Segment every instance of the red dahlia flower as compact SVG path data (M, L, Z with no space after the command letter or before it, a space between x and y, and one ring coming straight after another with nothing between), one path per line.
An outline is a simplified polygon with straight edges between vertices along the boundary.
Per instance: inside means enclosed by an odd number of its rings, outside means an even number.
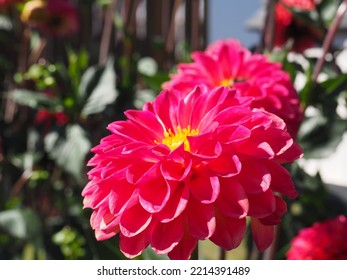
M26 3L21 14L21 20L25 23L55 37L63 37L68 36L77 31L79 27L78 16L76 8L66 0L34 0Z
M347 260L347 245L346 241L347 233L347 217L340 215L338 217L321 222L317 222L312 227L303 229L299 233L291 242L291 247L286 255L288 260Z
M293 43L292 50L294 51L301 52L307 49L315 46L317 40L320 36L319 30L314 29L301 21L295 18L292 12L287 8L298 8L304 11L309 11L315 9L315 5L314 0L280 0L275 6L275 29L274 42L275 46L282 47L286 44L289 39L293 39Z
M257 54L253 54L245 48L238 41L231 39L216 42L209 46L205 52L196 51L192 53L192 58L195 62L189 63L178 64L178 72L171 75L171 80L163 84L163 88L173 88L186 93L190 91L197 85L204 85L211 89L220 85L232 87L239 90L242 96L250 96L254 98L251 104L252 108L262 108L281 117L285 122L291 135L295 137L302 119L302 112L299 101L298 95L290 80L289 75L281 69L281 65L278 63L270 62L265 55Z
M199 240L208 239L226 250L230 250L238 246L244 237L246 228L246 217L250 217L254 239L259 249L264 250L273 240L273 225L280 223L280 218L286 211L286 204L277 193L293 198L297 194L287 170L279 164L293 161L301 156L301 150L286 130L284 122L274 115L264 111L249 108L250 98L241 96L234 90L224 87L208 90L198 87L184 96L180 92L164 91L151 103L147 103L142 111L134 110L126 111L127 120L113 122L107 127L112 134L102 139L100 144L92 149L94 156L88 163L94 168L88 173L90 181L82 192L84 199L84 207L93 209L91 225L98 240L107 239L119 233L121 251L129 258L137 256L149 245L159 254L167 254L172 259L188 259Z

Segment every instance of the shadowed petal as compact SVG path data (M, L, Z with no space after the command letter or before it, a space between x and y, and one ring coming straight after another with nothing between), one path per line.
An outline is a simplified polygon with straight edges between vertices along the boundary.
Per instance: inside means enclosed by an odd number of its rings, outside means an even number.
M226 250L230 250L235 248L239 246L244 236L246 229L246 218L238 219L228 217L217 211L216 212L216 228L214 233L211 237L210 240L219 246Z
M125 236L121 234L119 243L120 249L124 255L128 258L133 258L141 254L143 250L145 250L149 244L146 231L145 231L135 236L130 238Z
M271 245L272 241L273 241L274 231L274 226L268 226L264 225L256 218L252 218L251 221L251 227L253 238L257 247L260 252L262 252Z
M192 236L198 239L206 239L210 237L214 233L215 227L214 209L213 205L207 204L202 204L198 202L191 198L187 207L184 213L185 215L189 230Z
M159 254L166 254L169 252L179 243L183 236L184 232L184 222L182 216L180 216L175 219L167 223L156 223L152 230L151 239L151 245L154 251Z

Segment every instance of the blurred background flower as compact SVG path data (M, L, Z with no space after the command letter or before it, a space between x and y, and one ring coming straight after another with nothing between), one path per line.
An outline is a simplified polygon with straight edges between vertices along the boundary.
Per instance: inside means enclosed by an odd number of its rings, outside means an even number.
M298 234L291 242L291 246L289 250L286 254L287 259L292 260L347 260L347 245L345 241L345 237L347 234L347 219L345 216L341 215L324 221L314 223L312 227L301 229Z

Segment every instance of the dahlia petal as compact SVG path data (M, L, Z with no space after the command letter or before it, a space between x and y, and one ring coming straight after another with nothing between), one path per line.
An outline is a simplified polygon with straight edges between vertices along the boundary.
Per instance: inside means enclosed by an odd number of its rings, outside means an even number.
M292 160L302 157L303 153L303 152L300 146L296 143L292 143L292 145L285 151L276 157L276 161L279 163L289 163L294 161Z
M202 66L202 70L207 77L212 81L214 85L218 85L219 81L221 81L223 78L220 71L220 67L218 67L218 62L206 55L202 52L198 51L196 51L191 54L191 56L196 62ZM211 73L212 71L213 75Z
M153 249L157 254L166 254L172 250L181 240L184 234L184 221L181 215L175 219L167 223L156 223L152 230L151 238L150 242Z
M208 159L217 158L222 152L222 148L221 144L214 139L210 139L211 134L209 133L208 135L204 135L191 137L186 137L189 141L191 152L194 156L203 159Z
M151 169L140 179L138 183L139 187L139 201L142 206L147 212L151 213L155 213L161 211L167 202L169 198L170 194L170 189L168 184L161 175L160 166L156 165Z
M105 232L99 229L95 229L95 236L96 240L101 241L103 241L111 238L115 236L118 232L114 231L108 232L110 233L105 233Z
M271 175L271 189L275 192L277 192L282 194L290 198L294 199L298 194L296 190L292 180L291 181L291 176L288 170L287 170L282 166L281 165L271 161L265 163L267 168L269 171Z
M259 219L262 224L265 225L273 225L280 224L281 220L281 218L287 211L287 206L285 201L279 197L275 195L276 207L275 211L271 214L268 216Z
M184 98L183 98L179 104L179 113L180 111L179 120L179 125L182 127L188 127L189 125L192 127L197 127L197 123L196 125L191 119L197 117L191 114L195 106L195 104L203 92L202 91L201 87L197 86ZM186 105L189 104L189 106Z
M170 199L167 202L164 208L159 212L154 214L155 219L163 223L167 223L167 222L171 221L177 217L183 212L186 207L188 203L189 195L190 194L189 189L184 183L180 183L176 182L171 187L170 193L171 193Z
M171 260L185 260L189 259L196 246L198 246L198 240L190 235L190 233L186 230L181 240L168 254L168 255Z
M276 204L275 198L270 188L268 190L262 193L254 194L247 194L248 199L249 203L249 210L248 215L252 217L261 218L265 217L269 215L275 210Z
M220 176L226 177L230 177L236 175L240 172L241 168L241 163L239 159L236 155L230 156L226 155L224 156L218 157L217 159L212 161L207 165L210 170L214 172Z
M236 144L241 143L248 139L251 135L251 131L247 128L242 126L243 125L218 125L218 127L216 130L217 136L219 140L222 144Z
M154 139L161 139L164 131L163 127L159 122L157 118L154 113L148 111L128 110L123 114L129 119L135 123L137 123L135 124L141 128L138 129L143 130L147 134L149 138Z
M257 247L260 252L262 252L271 245L274 235L274 226L270 226L264 225L256 218L252 218L251 221L251 227L253 238Z
M275 155L275 154L272 148L268 143L259 141L259 140L252 136L249 140L243 143L239 146L238 147L238 153L253 157L257 157L259 159L272 159Z
M120 213L127 207L129 208L138 202L138 190L135 190L134 186L131 185L126 182L120 180L117 185L115 185L108 196L108 204L110 211L110 213L114 215L118 215Z
M220 193L216 201L216 206L221 213L228 217L235 218L239 218L237 219L244 218L248 214L249 204L247 197L242 186L236 179L232 178L220 178Z
M217 211L216 212L216 226L214 234L212 235L210 239L212 242L226 250L230 250L235 248L239 246L245 234L246 230L246 218L238 219L228 217Z
M116 234L117 233L120 231L119 224L119 218L121 217L117 216L117 217L112 215L108 213L109 214L104 215L100 225L100 231L101 229L104 233L108 233L112 232Z
M166 180L170 180L181 181L185 179L188 175L191 169L192 165L192 160L190 159L186 159L179 155L175 153L175 152L179 150L179 149L184 150L183 146L180 148L178 148L173 151L162 163L160 167L161 168L161 172L163 176Z
M237 69L240 64L240 60L234 48L228 48L228 46L223 44L220 49L219 52L219 60L220 66L223 71L223 78L226 78L235 77L237 72ZM235 62L232 64L229 62L231 61Z
M179 98L180 92L178 92L171 90L173 91L165 91L158 95L156 99L157 102L153 103L153 109L152 107L153 112L157 115L159 121L167 131L169 128L174 130L179 124L179 120L178 122L179 117L178 113L179 103ZM143 109L146 110L146 108Z
M152 162L148 162L144 160L143 160L139 162L135 162L129 166L126 170L126 177L127 181L131 184L137 184L140 179L153 167L153 163Z
M121 252L128 258L133 258L139 255L148 247L149 243L147 236L147 232L145 231L144 231L135 236L129 238L129 237L125 236L121 233L120 236L119 244Z
M186 218L186 221L188 225L190 234L194 237L198 239L206 239L210 237L214 233L215 227L214 209L213 205L209 204L202 204L198 202L192 198L189 202L184 213Z
M132 237L137 235L143 231L147 228L151 221L152 215L143 209L141 205L137 204L126 210L122 213L120 220L120 229L122 234L127 237Z
M219 112L214 119L214 121L215 121L222 124L238 125L242 125L249 121L253 116L250 109L246 107L242 107L234 106L232 107L227 108L224 110Z
M153 139L136 125L134 122L128 121L119 121L111 123L107 127L107 129L114 134L114 135L119 137L125 141L137 141L141 142L152 143Z
M242 171L239 175L238 178L242 184L247 194L255 194L267 191L269 189L271 182L271 175L265 165L265 161L242 161Z
M189 179L188 185L191 193L195 198L197 200L202 203L211 203L215 201L219 194L220 188L219 182L217 177L215 176L210 176L207 174L202 174L203 170L206 170L206 168L199 168L202 170L196 171L200 173L198 173L192 174Z

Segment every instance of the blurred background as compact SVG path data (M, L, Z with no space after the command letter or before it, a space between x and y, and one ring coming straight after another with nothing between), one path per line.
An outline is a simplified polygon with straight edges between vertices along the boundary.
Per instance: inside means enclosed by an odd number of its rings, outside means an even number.
M346 165L347 153L347 140L344 136L347 129L346 95L347 81L346 16L337 17L342 0L315 1L317 8L307 11L302 6L303 1L297 0L289 10L293 17L285 44L273 45L276 40L274 8L278 1L242 0L9 0L0 0L0 259L124 259L119 250L117 237L101 242L96 241L89 224L90 210L82 208L81 191L87 182L88 160L91 156L90 150L107 134L107 123L124 118L123 111L132 108L141 109L145 102L153 100L160 91L162 82L167 81L178 63L191 61L190 52L204 50L209 43L225 38L237 38L249 49L268 55L270 60L283 63L283 69L289 73L297 89L305 111L305 118L297 140L304 150L306 157L288 168L300 194L296 200L288 202L288 212L283 219L275 250L270 254L271 258L284 259L292 238L303 228L340 214L346 215L347 187ZM256 251L249 233L243 244L231 252L222 252L208 241L200 243L202 259L254 259L269 258L269 252L262 254ZM315 43L299 50L289 47L295 43L312 35ZM159 259L149 248L138 259ZM329 43L326 39L330 29L333 37ZM321 71L317 76L312 75L317 68ZM325 66L316 67L321 60ZM337 18L342 20L337 23L333 20ZM329 46L325 50L324 42Z

